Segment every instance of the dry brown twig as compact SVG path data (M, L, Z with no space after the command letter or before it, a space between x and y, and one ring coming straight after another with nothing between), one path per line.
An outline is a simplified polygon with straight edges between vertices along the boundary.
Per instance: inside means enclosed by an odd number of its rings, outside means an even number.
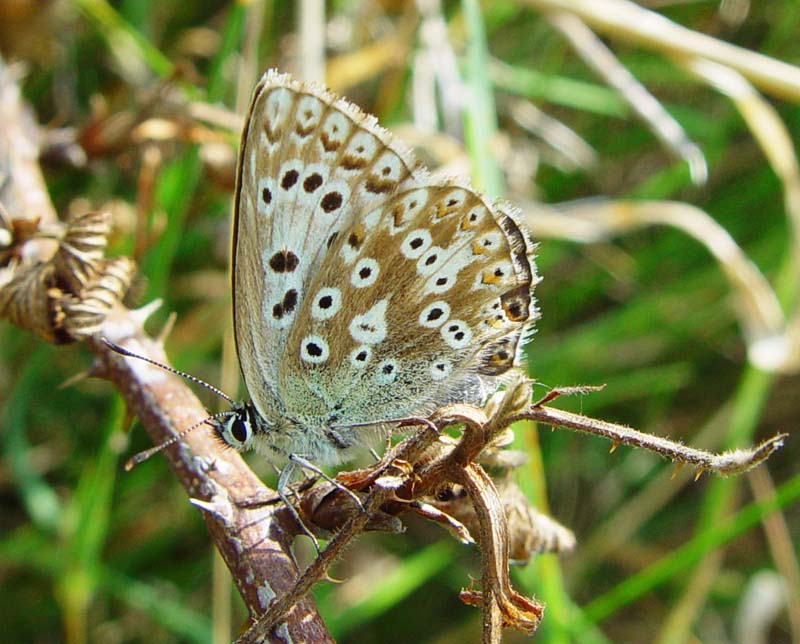
M543 401L530 405L530 384L520 378L492 397L483 410L469 405L447 405L426 419L410 419L402 425L416 428L370 469L339 474L339 482L362 496L363 511L340 489L324 481L298 494L304 519L314 529L335 533L327 547L301 575L297 569L290 546L299 529L287 509L273 502L274 496L232 450L223 450L210 430L197 430L164 452L171 468L203 516L212 539L229 568L254 622L238 642L332 641L307 593L355 536L368 529L399 530L399 516L410 511L442 524L464 542L477 541L482 563L481 588L463 590L460 598L483 609L484 642L499 642L504 626L533 633L542 617L543 605L512 590L508 576L509 555L525 560L538 550L569 550L574 541L570 533L523 504L518 490L502 478L499 489L481 463L506 470L516 462L500 449L508 442L508 426L516 420L526 418L604 436L616 444L631 444L655 451L676 462L723 474L742 471L759 463L782 443L780 435L753 450L726 455L711 455L627 428L547 407L544 403L564 394L587 390L555 390ZM91 374L110 380L157 445L205 417L207 413L181 380L151 365L119 356L99 339L102 335L134 352L166 364L162 337L149 339L142 326L157 303L132 312L121 304L134 270L131 260L104 258L109 219L104 213L89 213L60 226L56 220L35 158L35 133L21 103L14 78L0 60L0 109L6 125L0 140L0 170L8 179L0 192L3 235L0 240L0 316L51 343L81 341L97 358ZM453 424L463 428L457 439L442 432Z

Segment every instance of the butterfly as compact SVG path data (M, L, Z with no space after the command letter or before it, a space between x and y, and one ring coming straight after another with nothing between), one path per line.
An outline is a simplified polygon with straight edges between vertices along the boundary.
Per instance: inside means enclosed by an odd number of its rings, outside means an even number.
M215 426L223 441L239 450L254 449L275 464L337 465L350 459L354 450L395 420L426 413L450 401L480 404L521 361L523 347L539 314L532 293L538 280L534 262L534 246L510 204L490 201L463 181L433 179L425 168L371 116L317 84L298 82L271 69L264 74L254 91L241 140L236 182L232 262L233 313L236 347L249 402L237 403Z

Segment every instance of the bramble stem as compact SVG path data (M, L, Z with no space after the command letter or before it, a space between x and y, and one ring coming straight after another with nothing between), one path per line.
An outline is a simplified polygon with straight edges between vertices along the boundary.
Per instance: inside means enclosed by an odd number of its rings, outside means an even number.
M778 434L753 448L739 449L721 453L715 453L686 446L676 441L635 430L629 427L580 415L559 409L539 405L535 405L509 418L509 423L524 419L549 424L554 428L561 427L605 438L613 443L612 451L620 444L633 446L657 453L679 465L689 464L697 468L699 475L706 471L725 476L742 473L758 465L766 459L776 450L783 446L787 434Z

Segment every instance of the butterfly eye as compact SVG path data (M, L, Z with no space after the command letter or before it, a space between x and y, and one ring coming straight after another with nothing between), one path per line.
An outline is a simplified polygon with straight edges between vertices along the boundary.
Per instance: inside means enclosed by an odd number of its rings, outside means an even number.
M232 446L238 448L244 447L248 443L251 436L250 425L246 419L239 415L234 415L225 425L223 433L223 438Z

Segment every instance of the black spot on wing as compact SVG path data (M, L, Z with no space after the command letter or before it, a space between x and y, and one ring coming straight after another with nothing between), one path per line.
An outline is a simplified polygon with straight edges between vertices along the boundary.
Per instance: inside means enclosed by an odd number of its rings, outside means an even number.
M277 273L284 273L293 272L297 267L299 263L299 258L292 251L284 249L273 254L269 261L269 265L272 270Z
M295 185L299 178L299 174L297 170L291 169L286 172L281 180L281 186L284 190L288 190Z
M324 212L330 213L341 207L343 200L341 193L334 191L324 195L320 203L321 206Z
M313 173L304 180L303 185L304 190L308 193L313 193L323 182L322 176L318 173Z

